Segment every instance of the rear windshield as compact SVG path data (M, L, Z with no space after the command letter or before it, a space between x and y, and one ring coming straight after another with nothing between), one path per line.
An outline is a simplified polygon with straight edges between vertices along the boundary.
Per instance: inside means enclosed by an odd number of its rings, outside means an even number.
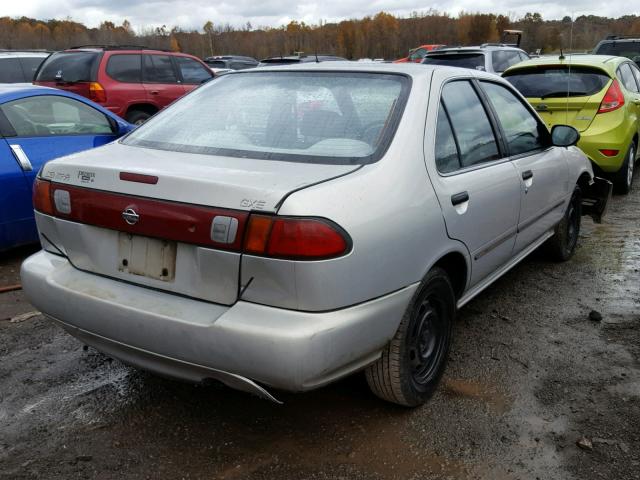
M406 76L389 74L316 72L252 72L226 75L198 89L151 119L124 140L125 144L165 150L245 158L326 164L362 164L375 161L383 154L392 138L404 107L411 82Z
M95 81L97 72L97 67L101 56L101 52L60 52L51 55L43 64L37 76L36 81L45 82L53 82L57 81L62 82Z
M504 75L506 79L526 97L533 98L555 98L570 96L590 96L602 90L610 80L609 75L599 69L584 67L573 67L569 70L568 66L552 66L513 71Z
M633 60L636 57L640 57L640 41L634 42L627 41L623 42L614 42L601 44L594 53L601 55L609 55L626 57Z
M481 70L485 70L485 61L484 56L481 52L476 54L457 54L435 55L426 55L421 63L431 65L442 65Z

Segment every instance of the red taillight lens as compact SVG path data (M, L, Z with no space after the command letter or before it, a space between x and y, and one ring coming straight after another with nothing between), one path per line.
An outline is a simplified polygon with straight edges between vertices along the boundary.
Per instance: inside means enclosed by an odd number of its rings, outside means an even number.
M47 180L43 180L37 177L33 186L33 205L35 210L48 215L54 215L54 209L51 194L51 182Z
M617 79L614 79L607 91L601 103L599 108L598 113L604 113L613 111L618 109L622 107L625 103L624 96Z
M608 157L612 157L617 155L619 152L619 150L611 149L600 149L599 151L604 155Z
M100 83L96 82L89 82L89 98L93 101L97 103L106 103L106 93L104 89Z
M325 220L310 218L284 218L253 215L250 220L246 238L244 252L278 258L309 260L318 260L332 258L345 254L349 248L349 243L340 228Z

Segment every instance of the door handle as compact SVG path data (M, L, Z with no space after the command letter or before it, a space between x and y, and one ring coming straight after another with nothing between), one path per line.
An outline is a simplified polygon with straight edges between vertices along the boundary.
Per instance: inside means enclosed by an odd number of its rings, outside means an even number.
M533 177L533 173L531 170L527 170L527 171L522 172L522 179L525 180L531 179Z
M467 191L465 191L452 195L451 198L451 202L453 206L455 206L466 202L469 201L469 195Z
M16 144L11 144L10 147L12 151L15 158L24 172L32 171L33 169L32 165L28 157L20 145Z
M157 90L153 90L149 92L151 93L149 94L154 95L158 95L160 92Z

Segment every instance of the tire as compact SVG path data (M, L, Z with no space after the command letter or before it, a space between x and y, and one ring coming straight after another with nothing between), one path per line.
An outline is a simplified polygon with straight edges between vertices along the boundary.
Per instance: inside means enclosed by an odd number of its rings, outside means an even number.
M151 114L147 112L139 110L132 110L126 114L126 118L127 122L136 125L140 125L144 123L147 119L151 117Z
M550 257L555 261L562 262L569 260L574 254L577 244L580 230L582 209L580 188L576 186L573 192L571 199L563 217L554 230L554 234L545 244L546 250Z
M635 142L632 142L630 146L622 166L612 179L617 193L627 195L630 191L632 186L635 163L636 147Z
M411 301L393 338L383 351L381 357L365 370L367 382L373 393L382 399L402 406L415 407L425 403L435 391L444 371L452 336L452 327L456 310L456 300L452 286L445 271L436 267L429 272Z

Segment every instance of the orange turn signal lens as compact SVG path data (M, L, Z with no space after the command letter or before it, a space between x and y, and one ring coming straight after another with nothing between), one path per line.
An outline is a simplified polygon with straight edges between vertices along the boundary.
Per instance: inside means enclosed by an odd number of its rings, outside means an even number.
M257 215L251 215L248 224L248 229L245 238L244 251L247 253L262 255L266 253L269 237L273 222L272 217Z
M54 209L51 194L51 181L36 178L33 188L33 205L35 210L48 215L54 215Z

